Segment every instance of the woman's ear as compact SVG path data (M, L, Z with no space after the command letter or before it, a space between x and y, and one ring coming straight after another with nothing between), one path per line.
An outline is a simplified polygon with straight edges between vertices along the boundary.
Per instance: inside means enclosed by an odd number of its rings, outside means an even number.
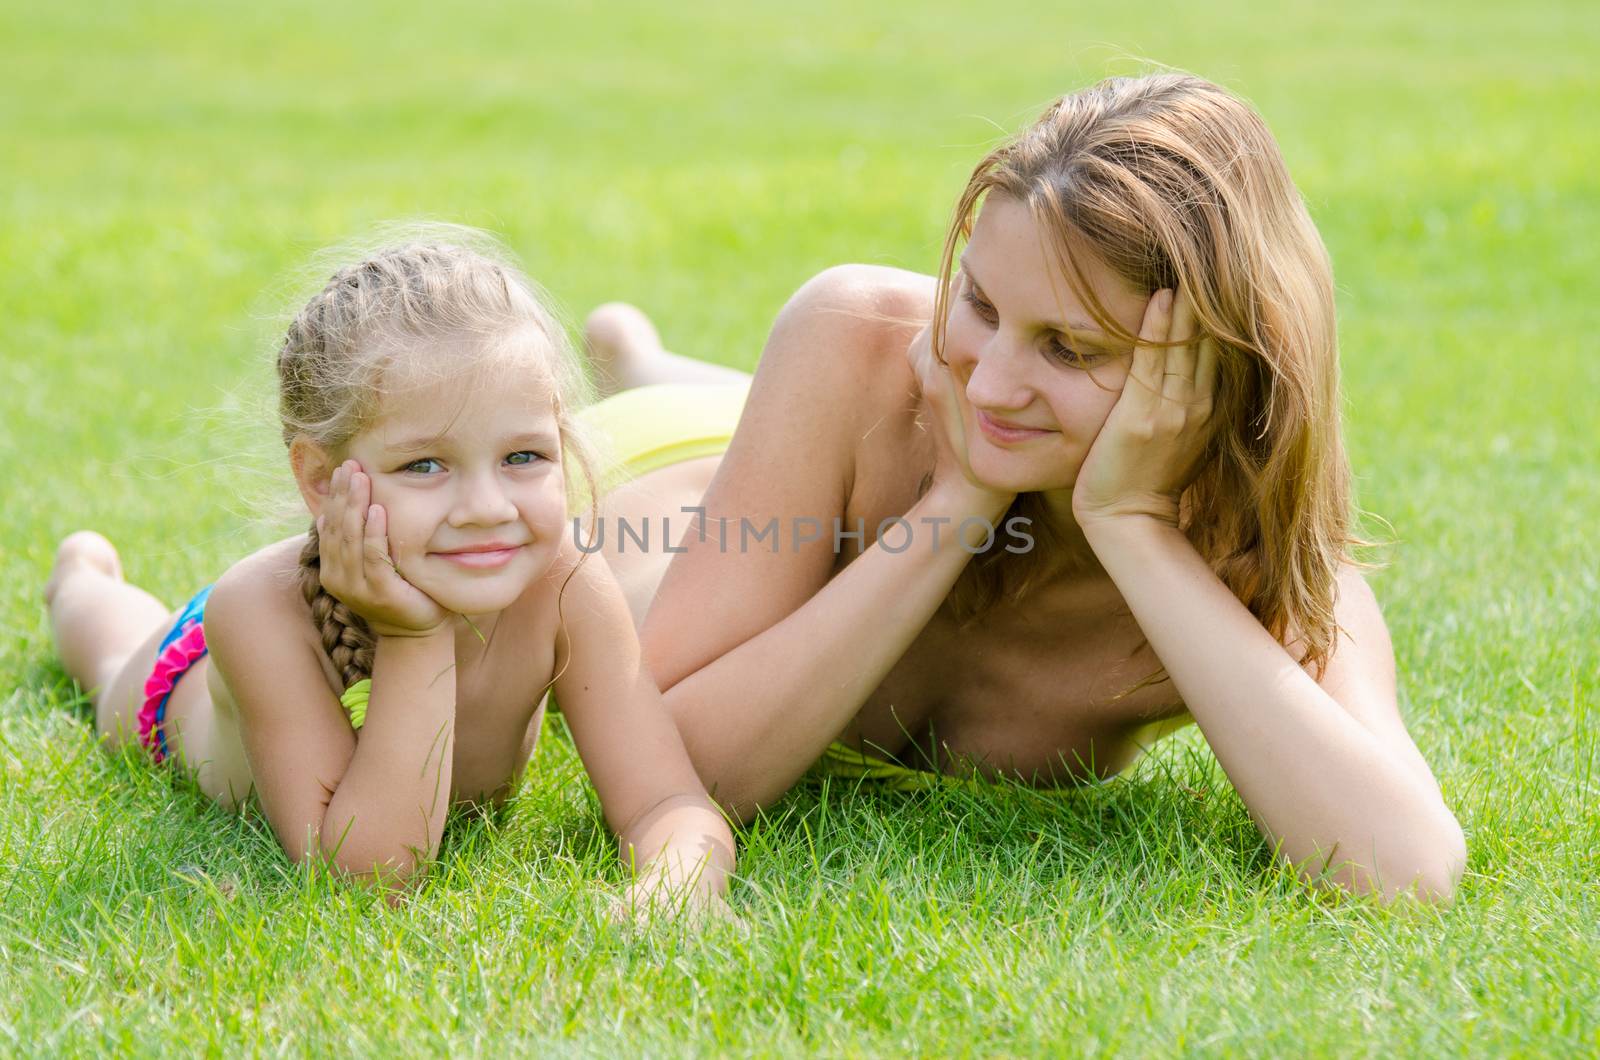
M301 495L313 518L320 516L322 507L329 495L331 476L338 464L324 447L303 435L297 435L290 444L289 454L292 471Z

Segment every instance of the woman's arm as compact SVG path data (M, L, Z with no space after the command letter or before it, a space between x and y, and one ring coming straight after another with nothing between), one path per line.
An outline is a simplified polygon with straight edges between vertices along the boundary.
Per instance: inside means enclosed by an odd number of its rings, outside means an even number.
M1424 899L1448 899L1464 867L1465 849L1461 829L1442 799L1437 783L1404 729L1396 701L1392 648L1371 591L1353 569L1341 575L1336 616L1341 638L1319 685L1228 590L1177 526L1178 499L1209 416L1215 351L1202 342L1179 347L1139 346L1123 394L1097 439L1074 488L1074 511L1087 540L1121 593L1195 720L1265 835L1308 877L1388 898L1412 891ZM1186 304L1156 297L1151 302L1142 334L1148 343L1194 334Z
M1225 587L1179 529L1143 516L1085 524L1085 535L1125 600L1228 776L1268 839L1308 877L1390 898L1414 888L1425 899L1448 899L1464 867L1465 847L1460 827L1443 802L1437 783L1406 732L1396 704L1392 650L1372 593L1356 571L1341 576L1337 619L1342 639L1319 685Z
M601 556L582 557L570 541L550 576L558 587L563 582L555 693L578 751L599 796L608 822L619 837L622 859L639 876L646 892L664 899L724 894L736 860L730 827L706 793L641 656L637 635L622 591Z
M907 292L906 273L846 266L826 272L807 284L781 312L762 357L739 428L705 499L707 532L686 534L647 618L642 636L648 660L702 778L723 807L740 819L782 795L847 725L937 610L971 557L955 541L953 528L968 516L997 519L1011 499L971 488L958 474L944 474L905 517L912 527L910 547L896 555L875 543L830 580L837 559L832 532L834 520L843 518L854 475L856 446L886 413L915 402L916 379L906 361L906 346L916 328L884 323L926 309L926 291ZM741 518L758 528L777 522L778 547L741 541ZM817 541L797 542L795 521L821 529ZM726 548L717 525L723 518L730 529ZM942 528L936 548L933 526Z

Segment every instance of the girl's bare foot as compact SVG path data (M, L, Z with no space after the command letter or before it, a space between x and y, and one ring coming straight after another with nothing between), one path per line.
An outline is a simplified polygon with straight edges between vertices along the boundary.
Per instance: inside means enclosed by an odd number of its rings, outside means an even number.
M124 575L116 549L108 539L95 531L84 530L68 535L58 546L53 567L44 589L44 597L47 604L52 603L63 582L72 574L81 570L92 570L118 581L124 581Z

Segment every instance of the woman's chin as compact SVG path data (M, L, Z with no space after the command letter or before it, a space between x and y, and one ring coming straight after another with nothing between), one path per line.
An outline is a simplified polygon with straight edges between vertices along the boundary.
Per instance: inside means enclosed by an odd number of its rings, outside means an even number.
M1072 477L1059 468L1042 468L1032 461L1024 460L1002 450L991 450L986 453L972 452L969 465L974 481L992 490L1020 494L1069 488Z

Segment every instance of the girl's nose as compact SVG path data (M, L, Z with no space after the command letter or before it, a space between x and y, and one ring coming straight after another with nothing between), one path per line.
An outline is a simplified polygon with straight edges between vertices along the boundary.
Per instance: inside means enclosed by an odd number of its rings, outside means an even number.
M461 477L458 495L450 516L452 526L488 526L501 525L516 518L517 509L505 492L498 476L492 472Z

